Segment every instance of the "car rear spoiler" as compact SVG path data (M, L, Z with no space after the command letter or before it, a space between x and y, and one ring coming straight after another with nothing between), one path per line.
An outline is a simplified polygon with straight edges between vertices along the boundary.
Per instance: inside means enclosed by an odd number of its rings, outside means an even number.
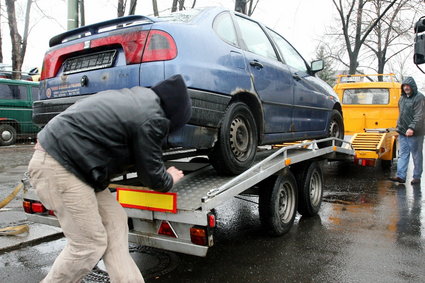
M69 39L74 38L74 39L86 36L87 33L90 33L90 35L97 34L100 29L112 26L118 25L131 24L135 22L143 21L155 22L159 20L150 17L138 15L131 15L129 16L121 17L101 22L77 28L52 37L49 42L49 46L52 47L56 45L61 44L65 39Z

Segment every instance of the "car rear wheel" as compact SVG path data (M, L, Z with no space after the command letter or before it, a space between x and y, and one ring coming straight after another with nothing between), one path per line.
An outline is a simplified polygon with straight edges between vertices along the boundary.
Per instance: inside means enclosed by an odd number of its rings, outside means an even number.
M209 156L211 163L218 173L226 175L233 175L240 174L251 166L254 160L256 154L258 139L256 124L253 116L250 110L246 104L241 102L233 103L228 107L219 130L218 141Z
M12 126L8 124L0 124L0 145L5 146L11 145L15 143L16 141L17 136L17 132L15 128Z

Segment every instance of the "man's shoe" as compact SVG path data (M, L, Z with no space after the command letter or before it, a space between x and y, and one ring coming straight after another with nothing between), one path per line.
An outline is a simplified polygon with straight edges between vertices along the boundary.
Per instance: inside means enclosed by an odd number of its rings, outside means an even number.
M389 180L392 180L390 181L401 183L405 183L405 180L399 177L390 177Z
M419 184L421 183L421 179L416 179L414 178L411 182L412 185Z

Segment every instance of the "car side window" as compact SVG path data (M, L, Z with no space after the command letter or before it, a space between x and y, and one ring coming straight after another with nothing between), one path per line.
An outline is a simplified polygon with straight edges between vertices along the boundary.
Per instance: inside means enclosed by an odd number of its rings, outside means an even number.
M228 13L222 13L216 17L213 24L213 28L214 30L221 39L230 44L234 46L238 46L237 38L234 26L231 17L232 16Z
M23 100L27 100L27 90L25 86L24 86L1 84L0 87L0 99L4 99Z
M299 71L307 72L308 70L306 64L304 60L299 54L285 39L275 32L269 29L268 29L273 39L281 53L286 64L294 68Z
M263 30L256 22L237 16L237 21L241 32L241 36L248 50L249 51L262 56L277 60L277 57L272 45L266 34L265 34Z

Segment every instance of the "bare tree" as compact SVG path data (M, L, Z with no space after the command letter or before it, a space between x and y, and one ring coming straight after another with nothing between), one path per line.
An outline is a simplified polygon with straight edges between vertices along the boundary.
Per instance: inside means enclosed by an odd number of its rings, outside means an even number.
M411 31L413 27L415 19L423 4L421 0L401 0L390 10L382 18L375 26L369 38L365 41L365 45L369 48L376 58L377 65L376 72L382 75L385 71L385 66L390 59L412 46L412 36ZM385 0L372 0L371 11L367 11L371 20L381 14L381 9L385 8Z
M349 62L345 63L340 53L337 57L341 62L347 66L349 70L349 74L355 74L359 65L359 57L360 51L369 35L385 15L398 0L385 1L386 6L374 20L367 22L364 19L364 14L365 6L371 2L371 0L332 0L337 10L342 29L343 30L336 34L342 36L344 43L345 52L347 53Z
M11 41L12 43L12 59L13 79L20 79L23 61L25 56L28 36L30 13L31 6L32 0L27 0L25 19L24 26L24 31L23 36L20 35L18 29L15 11L15 0L5 0L7 10Z

